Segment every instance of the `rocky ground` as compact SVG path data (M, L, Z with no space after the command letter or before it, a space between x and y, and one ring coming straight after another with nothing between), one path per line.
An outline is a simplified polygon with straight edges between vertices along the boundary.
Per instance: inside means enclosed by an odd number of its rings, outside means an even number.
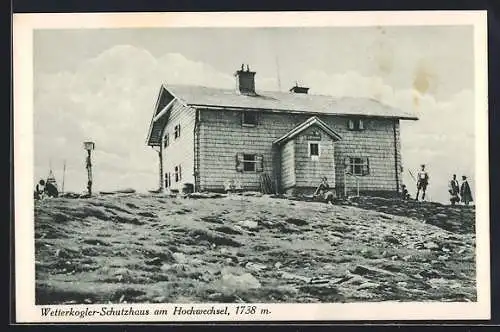
M162 195L130 194L98 195L91 198L59 198L40 201L35 204L36 286L36 304L103 303L210 302L307 302L406 301L475 301L475 262L474 207L451 207L433 203L405 202L372 198L361 198L334 206L316 202L295 201L279 198L248 196L235 196L212 198L175 198Z

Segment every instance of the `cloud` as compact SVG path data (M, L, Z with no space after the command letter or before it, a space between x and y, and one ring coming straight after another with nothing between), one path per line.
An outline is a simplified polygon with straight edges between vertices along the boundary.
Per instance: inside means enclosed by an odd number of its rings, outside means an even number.
M82 145L83 140L91 139L96 142L96 149L93 156L95 168L94 179L96 190L106 190L122 187L133 187L140 191L157 187L157 154L144 143L159 87L162 82L173 84L192 84L226 88L234 88L234 73L222 73L208 64L191 60L178 53L170 53L156 58L143 49L127 45L119 45L105 51L96 57L83 62L74 72L36 73L34 98L35 108L35 178L46 176L50 162L60 180L62 165L66 159L67 169L65 184L66 190L83 191L86 183L85 154ZM352 71L334 74L311 70L298 77L301 83L308 85L312 94L325 94L337 96L370 97L396 107L415 112L420 117L419 121L402 123L402 138L403 160L405 167L415 169L421 163L428 163L432 178L429 190L433 200L447 200L446 185L450 173L474 175L474 159L473 92L466 89L446 101L438 101L423 90L395 90L377 76L364 76ZM276 78L257 76L256 87L261 90L275 90L277 86ZM411 178L405 171L405 180L411 189Z

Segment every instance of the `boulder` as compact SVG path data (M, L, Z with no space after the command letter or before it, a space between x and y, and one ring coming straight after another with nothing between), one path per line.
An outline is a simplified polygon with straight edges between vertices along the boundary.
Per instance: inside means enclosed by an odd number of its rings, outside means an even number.
M432 241L430 241L423 244L424 248L432 250L439 249L439 245L436 243Z
M176 252L172 254L172 256L178 264L179 263L186 263L187 261L186 255L180 252Z
M286 222L298 226L303 226L308 224L308 222L302 219L298 218L289 218L285 219Z
M245 269L246 268L253 271L258 272L267 269L267 266L262 264L250 262L249 262L245 265Z
M284 272L281 274L282 278L286 279L299 280L304 282L309 283L311 282L312 278L307 277L294 274L286 272Z
M243 220L239 222L238 223L238 224L240 227L252 230L254 230L258 228L258 223L257 221L249 220Z
M160 257L156 257L145 261L145 264L150 265L159 266L163 265L162 259Z
M400 240L398 239L394 236L389 234L390 235L385 235L383 239L384 239L384 241L389 243L397 245L401 244Z
M234 289L242 290L257 289L261 287L261 285L257 278L255 278L251 273L246 273L241 275L237 275L230 273L222 275L221 281L223 286Z
M365 282L363 283L357 287L357 290L368 289L375 288L379 286L379 284L378 283L370 282Z
M357 265L353 271L352 272L352 273L360 275L387 275L393 275L395 274L389 271L373 267L358 265Z
M241 235L242 233L242 232L234 228L227 226L223 225L225 226L221 226L214 229L215 231L227 234L232 234Z

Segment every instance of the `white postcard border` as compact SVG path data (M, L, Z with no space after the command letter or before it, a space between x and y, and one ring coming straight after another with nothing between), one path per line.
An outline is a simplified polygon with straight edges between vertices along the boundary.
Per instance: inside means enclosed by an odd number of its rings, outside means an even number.
M210 321L223 320L232 321L267 320L271 321L356 320L460 320L490 319L489 199L487 71L487 56L486 11L445 11L371 12L349 12L201 13L127 13L71 14L15 14L13 20L14 112L15 245L16 316L18 322L87 322L144 321ZM123 304L103 305L35 306L35 262L33 200L32 196L33 180L33 29L57 29L159 27L269 27L364 26L381 26L436 25L474 25L476 140L476 246L477 302L463 303L422 302L416 303L387 302L379 303L313 304L244 304L261 308L267 308L272 314L242 315L233 314L238 304ZM93 310L100 311L103 307L145 309L167 309L170 313L175 306L203 308L209 308L213 305L220 308L228 307L229 315L194 315L182 316L166 315L88 316L84 318L63 316L56 317L42 316L42 306L66 310Z

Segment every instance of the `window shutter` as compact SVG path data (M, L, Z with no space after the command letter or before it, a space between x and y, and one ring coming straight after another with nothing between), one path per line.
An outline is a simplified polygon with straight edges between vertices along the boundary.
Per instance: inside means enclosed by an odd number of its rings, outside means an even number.
M181 167L179 164L178 168L179 172L179 180L182 180L182 174Z
M359 119L358 122L359 120L359 128L360 130L364 130L364 126L363 119Z
M349 119L348 122L348 129L350 130L354 130L354 121L351 119Z
M244 168L244 162L243 164L244 157L243 153L237 153L236 156L236 170L239 172L243 172Z
M261 154L259 154L255 156L256 164L256 172L263 172L263 155Z
M362 175L369 175L369 160L367 156L366 158L364 158L363 168Z

